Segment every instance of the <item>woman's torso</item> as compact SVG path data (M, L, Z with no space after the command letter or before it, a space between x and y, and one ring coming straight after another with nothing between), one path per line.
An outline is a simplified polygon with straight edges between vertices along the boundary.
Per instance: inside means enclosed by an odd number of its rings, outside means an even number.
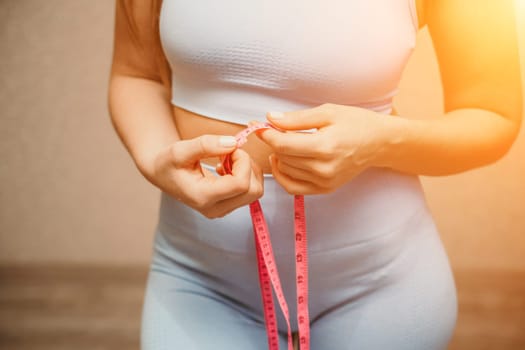
M161 22L161 35L165 52L172 69L173 88L172 93L177 126L182 137L189 138L204 134L235 134L251 119L263 120L267 110L283 111L312 107L325 103L356 105L386 114L392 113L392 102L404 67L414 47L417 28L413 0L275 0L261 1L249 0L197 1L164 0ZM328 310L360 300L365 296L405 278L424 263L444 271L448 266L418 176L383 168L369 168L332 193L306 197L310 276L311 315L314 319ZM184 279L206 285L233 300L239 300L260 313L252 224L248 206L242 206L223 218L207 220L199 213L163 192L155 248L154 268L169 274L182 273ZM295 263L293 225L293 200L272 177L268 176L265 182L265 194L261 199L287 301L295 298ZM268 149L255 139L245 147L260 164L265 164Z
M177 128L182 138L192 138L204 134L232 135L243 129L249 120L264 120L266 112L275 110L282 111L311 108L326 102L368 108L384 114L392 114L392 99L396 93L401 74L414 47L417 24L414 0L336 0L246 1L228 0L219 2L203 1L164 0L161 13L160 30L163 47L172 71L172 100ZM270 149L253 136L244 147L256 162L269 172L267 161ZM217 160L207 160L208 164L215 164Z

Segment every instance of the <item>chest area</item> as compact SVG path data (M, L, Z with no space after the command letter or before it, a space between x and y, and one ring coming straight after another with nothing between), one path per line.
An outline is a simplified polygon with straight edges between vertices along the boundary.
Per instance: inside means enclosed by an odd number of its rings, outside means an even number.
M211 83L228 83L272 89L288 92L300 90L315 93L330 91L336 94L366 95L375 89L376 93L387 92L395 87L405 64L415 45L415 29L409 0L291 0L245 1L231 0L216 1L206 0L164 0L161 14L160 29L163 48L173 71L174 76L207 80Z

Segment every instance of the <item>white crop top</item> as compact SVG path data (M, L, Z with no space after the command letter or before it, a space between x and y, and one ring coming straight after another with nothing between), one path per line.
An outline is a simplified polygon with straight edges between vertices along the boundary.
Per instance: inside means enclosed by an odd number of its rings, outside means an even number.
M382 113L390 113L401 75L415 44L418 25L414 0L190 0L163 0L160 22L161 42L172 71L172 104L210 118L241 124L254 120L264 120L267 111L287 111L310 108L325 103L331 103L363 107Z

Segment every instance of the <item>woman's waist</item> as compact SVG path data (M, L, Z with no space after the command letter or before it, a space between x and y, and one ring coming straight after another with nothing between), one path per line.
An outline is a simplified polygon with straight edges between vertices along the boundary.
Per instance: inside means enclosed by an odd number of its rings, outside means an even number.
M407 230L406 224L415 216L425 212L430 215L418 176L407 175L381 168L370 168L331 194L305 196L306 221L309 239L309 246L312 251L326 251L374 240L397 231ZM249 209L243 206L222 218L210 220L166 194L163 195L160 211L160 226L169 240L200 243L214 250L240 254L253 253L252 226ZM294 221L293 197L282 188L272 176L266 176L264 184L264 195L260 200L274 244L276 254L291 254L294 249L293 233Z
M195 113L177 106L173 106L177 129L182 139L191 139L205 134L226 135L235 135L247 126L221 120L211 118L201 115ZM246 144L242 147L261 168L267 174L271 173L268 158L271 153L271 149L264 143L254 135L250 135ZM218 163L219 158L208 158L202 160L203 163L214 166Z
M246 127L246 125L239 124L202 115L183 108L173 104L176 127L182 139L189 139L198 137L205 134L224 135L235 135ZM248 141L243 145L242 149L247 152L258 166L262 169L265 174L271 174L271 169L268 158L273 151L270 147L260 140L257 136L252 134L248 137ZM219 161L219 158L209 158L201 160L204 163L215 167ZM389 109L391 115L396 115L397 113L393 107ZM259 116L253 120L264 121L265 116Z

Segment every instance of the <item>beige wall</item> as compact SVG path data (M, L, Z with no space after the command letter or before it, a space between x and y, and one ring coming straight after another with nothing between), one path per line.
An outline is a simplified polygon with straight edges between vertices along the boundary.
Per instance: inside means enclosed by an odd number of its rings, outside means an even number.
M140 177L112 129L106 108L106 93L111 51L113 18L113 0L12 0L0 2L0 160L0 262L146 263L149 259L158 203L158 192ZM456 176L423 179L428 199L455 267L525 268L525 133L523 128L519 138L508 155L496 164ZM414 117L431 116L441 113L441 94L433 51L426 30L418 36L418 47L407 68L396 104L401 113ZM525 35L524 21L520 22L520 32Z

